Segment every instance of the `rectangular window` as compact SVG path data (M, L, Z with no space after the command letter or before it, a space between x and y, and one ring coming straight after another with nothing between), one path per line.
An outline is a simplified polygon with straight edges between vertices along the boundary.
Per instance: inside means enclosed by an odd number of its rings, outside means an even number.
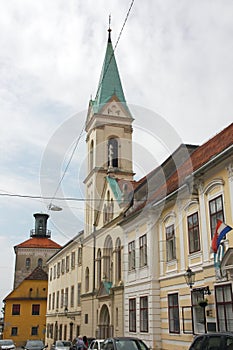
M65 270L65 259L62 259L61 266L61 273L64 274Z
M50 268L50 281L52 281L52 277L53 273L52 268Z
M195 289L191 291L192 309L193 324L193 328L194 334L203 333L205 332L206 316L205 311L203 307L200 307L199 303L205 298L204 291L202 288L200 288L195 290Z
M69 263L70 265L70 260L69 256L66 256L66 272L69 272L69 267L70 269Z
M64 340L68 339L67 338L67 325L64 325ZM51 338L52 338L52 337L51 336Z
M18 334L18 327L12 327L11 330L11 336L17 336Z
M215 289L216 306L217 312L217 316L218 330L222 332L230 331L231 333L233 330L233 308L232 293L232 289L231 284L224 284L226 285L216 286Z
M85 314L84 317L85 324L88 324L88 314Z
M53 334L54 328L53 326L55 325L51 324L50 325L50 338L53 338Z
M64 302L64 306L67 307L68 307L69 295L68 296L69 289L67 288L66 287L65 292L64 298L65 298Z
M61 296L60 307L63 308L64 306L64 289L62 289L61 292Z
M78 287L77 292L77 305L80 306L81 304L81 283L78 283L77 289Z
M140 332L148 332L148 297L146 296L142 297L140 297Z
M209 202L210 221L211 233L211 238L212 238L215 232L217 221L218 220L224 221L223 204L222 195L219 196Z
M147 264L147 236L146 234L142 236L139 239L140 258L140 267L146 266Z
M59 339L63 339L62 332L63 325L61 323L59 326Z
M75 267L75 252L72 252L71 255L71 269L74 269Z
M176 252L175 239L175 235L174 224L170 225L171 226L166 227L166 245L167 257L167 261L170 261L176 259Z
M70 306L73 307L74 305L74 286L71 286L70 299Z
M12 315L20 315L20 304L13 304L12 307Z
M46 329L46 335L48 339L50 336L50 326L48 323Z
M57 291L56 296L56 309L59 309L59 297L60 299L59 291Z
M131 271L135 269L135 241L133 241L128 244L128 270Z
M129 299L129 331L132 332L136 332L136 298L133 298Z
M58 262L57 267L57 278L61 277L60 276L61 268L61 264L62 263Z
M56 309L55 308L55 291L52 295L52 310Z
M38 327L32 327L31 330L31 335L38 335Z
M51 294L49 294L48 303L48 310L51 310Z
M79 266L82 265L82 247L79 247L78 250L78 264Z
M56 269L56 265L54 265L53 269L54 267L53 278L56 279L57 274Z
M180 325L179 312L178 293L176 293L168 295L168 310L169 328L169 333L180 333Z
M117 329L119 326L119 311L117 307L116 309L116 313L115 311L116 318L115 322L116 326Z
M188 230L189 248L189 252L190 254L196 252L200 250L200 242L199 225L198 214L197 212L187 217Z
M32 315L39 315L40 313L40 304L33 304L32 307Z

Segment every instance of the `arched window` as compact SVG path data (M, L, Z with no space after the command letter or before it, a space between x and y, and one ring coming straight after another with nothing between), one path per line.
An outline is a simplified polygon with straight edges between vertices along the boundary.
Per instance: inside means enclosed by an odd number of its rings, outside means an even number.
M102 250L98 249L97 256L97 288L101 287L100 286L102 274L101 263L101 251Z
M90 146L90 170L92 170L94 165L93 161L94 157L93 153L94 149L94 144L92 139Z
M115 270L116 274L116 283L119 283L121 280L121 241L118 237L117 239L116 244L116 250L115 248L116 253L115 257L116 263L115 267L116 271Z
M112 272L113 266L112 261L113 245L112 240L110 236L107 236L104 245L103 264L103 274L106 281L108 281L112 282Z
M110 220L110 209L109 211L110 207L110 193L108 189L107 194L107 222L111 221Z
M30 258L26 258L26 262L25 263L26 269L29 269L31 265L31 259Z
M114 215L114 203L113 198L111 198L110 207L110 220L112 220Z
M104 204L103 213L103 223L104 225L107 221L107 206L108 205Z
M41 267L42 267L43 262L42 258L39 258L38 261L38 266Z
M118 167L118 140L116 138L112 138L108 140L108 167Z
M88 292L89 290L89 268L87 267L85 271L85 291Z

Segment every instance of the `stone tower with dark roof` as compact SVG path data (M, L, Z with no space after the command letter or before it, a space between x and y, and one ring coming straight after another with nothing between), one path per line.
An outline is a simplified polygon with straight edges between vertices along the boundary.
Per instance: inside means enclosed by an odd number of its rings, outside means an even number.
M50 239L51 235L51 231L47 230L47 221L50 215L41 213L34 213L35 221L35 229L31 230L29 239L15 246L14 249L16 256L15 263L14 284L13 288L15 288L39 266L47 273L47 268L46 263L47 259L57 252L61 247L60 245Z

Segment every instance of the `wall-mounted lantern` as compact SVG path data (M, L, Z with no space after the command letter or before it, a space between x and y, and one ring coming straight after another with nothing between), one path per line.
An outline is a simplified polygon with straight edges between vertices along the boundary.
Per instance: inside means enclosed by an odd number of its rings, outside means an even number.
M191 289L195 282L195 272L192 271L190 267L188 267L188 269L186 271L184 275L186 282L186 283L190 288Z

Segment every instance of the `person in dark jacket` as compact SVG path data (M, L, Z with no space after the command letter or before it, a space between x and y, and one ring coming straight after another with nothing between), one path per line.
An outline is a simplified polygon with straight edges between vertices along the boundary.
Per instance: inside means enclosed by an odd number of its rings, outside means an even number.
M84 349L88 349L88 341L86 336L83 336L84 348Z

